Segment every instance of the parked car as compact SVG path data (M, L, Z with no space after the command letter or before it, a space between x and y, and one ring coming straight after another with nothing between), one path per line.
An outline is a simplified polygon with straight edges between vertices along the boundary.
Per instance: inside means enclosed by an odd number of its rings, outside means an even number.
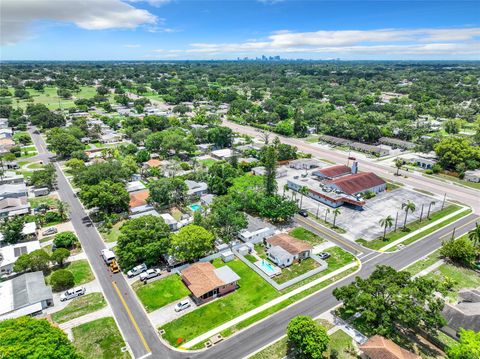
M42 232L43 237L44 236L47 236L52 235L57 233L58 231L56 227L53 227L49 228Z
M304 217L308 217L308 212L305 210L301 210L297 213L300 215Z
M86 290L86 288L82 286L80 286L68 290L61 294L60 299L62 302L68 300L78 297L85 294Z
M324 260L329 258L330 256L331 258L331 254L330 254L326 252L323 252L318 255L320 259Z
M133 268L127 272L127 276L130 278L131 278L140 274L146 271L147 270L147 266L143 263Z
M154 278L161 275L161 273L160 269L149 269L144 272L140 274L140 280L145 282L150 279Z
M174 308L175 312L179 312L184 310L190 307L191 305L190 301L188 300L183 300L176 304Z

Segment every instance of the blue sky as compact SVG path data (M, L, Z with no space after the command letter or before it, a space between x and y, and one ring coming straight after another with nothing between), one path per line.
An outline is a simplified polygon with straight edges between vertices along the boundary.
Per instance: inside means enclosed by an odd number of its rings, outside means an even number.
M480 1L366 1L236 0L224 1L150 0L1 0L1 60L98 60L233 59L246 56L279 55L285 58L327 59L331 58L352 59L480 59Z

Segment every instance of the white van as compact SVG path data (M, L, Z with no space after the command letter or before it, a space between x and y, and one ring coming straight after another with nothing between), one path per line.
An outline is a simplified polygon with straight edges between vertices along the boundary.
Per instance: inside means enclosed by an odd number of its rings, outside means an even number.
M101 252L103 258L106 264L110 264L114 259L115 261L115 256L114 252L108 249L103 249Z

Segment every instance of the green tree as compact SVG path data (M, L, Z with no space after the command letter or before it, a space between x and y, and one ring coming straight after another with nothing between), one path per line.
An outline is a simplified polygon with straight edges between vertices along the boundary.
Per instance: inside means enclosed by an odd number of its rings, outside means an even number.
M37 249L29 253L25 253L19 256L16 261L13 268L15 272L32 271L45 271L49 268L50 258L49 254L45 250L41 249Z
M394 164L397 169L396 174L396 176L399 176L399 172L402 167L403 167L404 163L404 161L402 159L398 158L396 160L395 158Z
M85 166L85 162L83 160L75 158L71 158L71 159L65 162L66 167L68 167L73 173L83 170Z
M3 241L8 244L14 244L20 242L24 237L23 233L24 223L24 218L19 216L11 218L5 218L2 223L0 228L0 232L3 236Z
M218 161L211 165L208 171L207 183L210 192L214 194L221 195L226 194L228 189L232 184L233 179L238 175L238 171L230 163L223 161Z
M65 260L70 256L70 252L68 249L64 248L58 248L52 253L51 257L51 261L58 264L61 267L63 267Z
M217 126L208 131L208 141L214 144L217 148L228 148L232 146L233 140L233 132L230 128L222 126Z
M258 211L262 217L268 218L275 222L286 222L290 220L295 214L298 211L298 207L295 202L285 199L278 195L272 196L264 196L260 198L259 202L255 204Z
M264 155L264 159L263 160L265 168L265 173L264 180L265 192L267 196L271 196L275 194L277 190L276 173L277 155L276 150L274 146L265 146L266 148Z
M414 212L416 208L415 204L411 201L406 201L408 202L402 203L402 208L405 212L404 224L403 226L404 230L406 230L406 226L407 220L408 212Z
M74 151L84 150L85 146L83 143L68 131L62 128L52 128L47 134L47 139L50 149L56 152L56 154L62 157L69 158Z
M384 229L383 238L385 241L387 228L391 228L393 226L394 220L392 216L390 215L386 216L388 217L382 218L379 222L379 223L383 228Z
M73 273L71 271L64 269L58 269L51 274L50 281L53 290L57 292L65 290L71 288L75 285Z
M56 248L62 248L71 249L78 244L78 239L74 232L68 231L66 231L56 234L54 239L53 242Z
M128 270L140 263L145 263L149 266L155 265L161 260L162 256L168 252L170 237L170 231L168 225L160 218L150 215L128 220L121 227L121 233L118 239L116 252L120 265L124 270Z
M43 187L47 187L51 190L54 186L57 178L56 172L54 166L51 164L46 164L44 168L40 170L34 171L31 177L31 182L35 187L39 188Z
M224 242L229 244L237 238L239 231L247 227L248 223L245 213L240 211L240 205L230 196L223 196L215 198L210 208L210 213L208 217L208 223L216 236Z
M480 245L480 226L477 222L474 229L469 231L468 233L468 237L469 239L472 243L475 248L479 247Z
M432 333L445 324L445 320L441 314L444 304L443 299L436 296L436 292L441 290L442 285L437 281L421 277L413 278L409 272L396 270L387 266L378 266L368 279L356 277L354 282L345 286L334 289L333 294L336 299L344 302L339 310L342 315L349 317L355 314L359 315L359 319L365 324L365 334L370 335L377 334L392 338L396 335L398 330L407 330L414 331L419 328Z
M79 194L83 202L87 208L92 208L97 207L102 211L109 214L114 213L120 213L128 210L130 198L128 193L123 183L116 183L109 181L101 181L98 185L86 186L83 187Z
M69 207L67 203L60 200L57 200L56 203L56 207L58 214L62 221L66 221L69 217Z
M474 146L469 138L449 136L442 139L439 143L434 146L434 149L439 161L443 168L451 170L455 170L461 164L471 163L470 167L474 169L480 166L480 149L478 146Z
M302 208L303 200L304 195L307 195L309 192L309 188L306 186L302 186L299 190L300 195L301 193L300 205L300 209Z
M214 240L214 235L209 231L202 227L191 224L181 228L177 233L172 235L170 250L170 253L177 259L181 261L193 261L204 256L213 248Z
M332 212L334 216L333 221L333 227L336 227L336 220L337 216L341 214L341 212L339 208L334 208Z
M461 124L458 120L454 119L448 119L448 120L444 122L444 127L446 132L450 134L457 134L460 132L461 128Z
M182 204L185 202L187 195L188 187L183 179L175 177L176 178L161 178L149 184L149 188L150 192L149 196L149 200L159 206L168 206L174 203L177 204Z
M0 357L13 359L34 358L65 359L81 359L81 355L77 354L75 348L66 335L62 330L52 325L45 319L35 319L27 316L23 316L15 319L8 319L0 322Z
M293 346L296 358L313 359L323 359L323 353L327 350L330 339L325 328L322 326L317 324L311 317L305 316L297 316L290 321L287 328L287 335L289 343Z
M475 359L480 358L480 332L475 333L473 330L467 330L461 329L459 333L460 338L458 343L451 345L447 350L447 359Z
M440 250L441 255L448 258L452 261L465 266L470 267L473 263L477 256L477 252L473 244L470 240L465 237L461 237L457 239L452 239L444 241Z

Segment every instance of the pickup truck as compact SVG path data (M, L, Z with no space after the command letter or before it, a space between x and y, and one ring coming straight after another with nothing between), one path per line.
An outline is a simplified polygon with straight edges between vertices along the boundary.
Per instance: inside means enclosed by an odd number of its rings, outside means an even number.
M160 269L148 269L148 270L140 274L140 280L145 282L150 279L154 278L161 275L161 273Z

